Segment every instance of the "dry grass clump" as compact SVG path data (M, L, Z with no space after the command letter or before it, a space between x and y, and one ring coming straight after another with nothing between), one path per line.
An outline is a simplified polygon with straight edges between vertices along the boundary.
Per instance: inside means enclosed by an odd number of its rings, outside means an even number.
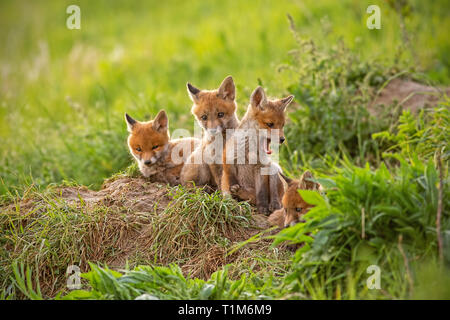
M173 262L180 264L183 271L194 277L206 279L221 266L232 262L239 256L240 252L230 255L226 254L236 243L246 240L268 226L267 221L261 221L259 216L252 215L251 208L247 203L240 203L228 198L223 198L219 192L209 193L200 188L194 188L186 189L179 186L171 190L173 200L147 230L143 232L141 237L146 239L146 243L155 253L155 259L159 263L166 264ZM260 242L267 251L270 244L269 242Z
M71 186L50 187L43 192L31 189L23 196L0 206L0 287L7 288L11 285L12 263L18 261L33 268L33 275L37 275L44 296L52 297L65 288L67 279L66 270L69 265L78 265L83 273L89 269L88 262L101 263L117 269L143 264L154 265L178 263L184 274L206 279L222 266L237 261L253 261L254 265L250 265L256 272L266 264L260 259L252 260L251 256L270 256L274 250L270 248L270 241L261 240L228 255L228 251L238 243L251 237L268 227L266 220L257 214L252 216L251 207L246 203L238 203L231 199L225 199L218 192L208 193L201 188L172 188L149 182L145 179L120 176L106 181L101 191L92 191L85 187Z

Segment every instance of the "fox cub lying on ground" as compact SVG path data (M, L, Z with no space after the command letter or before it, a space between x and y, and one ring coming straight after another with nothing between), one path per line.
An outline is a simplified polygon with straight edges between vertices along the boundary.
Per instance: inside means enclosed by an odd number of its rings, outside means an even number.
M146 177L151 178L151 181L166 183L173 185L180 184L180 176L182 168L186 160L191 153L200 143L200 139L190 138L174 139L170 141L168 126L168 119L165 111L161 110L153 121L144 122L140 122L125 113L125 118L129 132L128 143L130 152L136 160L142 174Z
M314 206L306 203L297 190L321 190L322 188L320 184L312 181L313 177L309 171L305 171L299 180L292 180L284 177L288 185L287 189L282 198L283 208L280 209L274 212L270 215L268 220L272 225L276 225L282 228L292 226L299 222L304 222L302 219L303 215L307 213Z
M271 150L271 138L276 138L281 145L285 140L283 129L285 124L285 110L294 98L292 95L282 99L268 100L262 87L257 87L252 94L249 106L236 132L226 143L223 155L223 172L221 184L221 190L226 195L234 195L243 200L248 200L255 203L259 212L266 215L281 207L281 198L284 192L284 187L279 175L281 170L277 164L272 162L270 158ZM238 160L239 154L244 155L242 160Z

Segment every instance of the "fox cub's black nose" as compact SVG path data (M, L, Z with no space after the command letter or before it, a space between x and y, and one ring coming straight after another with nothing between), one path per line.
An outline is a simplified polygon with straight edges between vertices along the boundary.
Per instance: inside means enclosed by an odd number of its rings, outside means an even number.
M284 137L280 137L280 144L284 143L285 139Z
M146 165L150 165L151 163L151 161L149 160L145 160L144 163Z

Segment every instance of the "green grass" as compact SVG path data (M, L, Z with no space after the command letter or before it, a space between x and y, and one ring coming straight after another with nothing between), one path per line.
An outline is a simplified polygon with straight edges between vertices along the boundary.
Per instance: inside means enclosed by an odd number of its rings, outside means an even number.
M277 71L277 67L289 62L288 50L295 48L295 42L289 30L286 14L291 14L302 36L315 39L318 45L334 46L341 38L366 61L376 58L393 63L398 48L404 46L399 25L399 15L383 1L301 1L200 1L193 3L174 1L114 1L78 1L82 15L81 30L68 30L65 25L67 1L50 2L2 1L0 11L0 38L7 40L0 50L2 77L0 92L0 139L2 146L0 157L1 177L0 194L33 181L38 186L71 179L83 185L100 186L103 179L120 170L125 169L130 162L125 142L126 132L123 116L125 111L140 119L147 119L163 107L169 112L172 129L182 127L193 131L193 120L188 111L191 104L184 86L188 80L202 88L215 88L226 75L233 75L237 84L239 113L243 114L251 92L258 84L264 84L269 95L276 96L287 93L286 88L297 76ZM449 83L448 66L449 44L445 30L449 29L447 1L422 2L413 0L413 10L405 19L418 61L412 61L412 54L406 49L401 56L419 70L424 70L431 79ZM380 5L382 12L382 30L368 30L365 26L366 10L368 3Z
M372 299L449 298L450 231L448 162L449 120L449 97L443 97L430 109L413 114L386 106L375 116L369 112L369 103L391 79L401 77L439 86L449 85L450 42L445 31L450 28L448 1L280 1L201 1L195 2L163 1L78 1L82 15L81 31L65 29L67 1L49 2L3 1L0 5L0 37L7 40L0 50L0 196L0 298L127 299L237 299ZM280 162L287 175L298 177L305 168L311 170L327 190L323 198L312 192L301 194L317 207L308 213L307 221L268 237L266 229L255 235L250 223L251 207L199 189L171 188L172 203L157 216L153 207L144 212L131 212L124 206L72 204L59 195L57 187L86 185L96 189L105 181L140 176L126 148L125 111L143 121L163 108L169 112L170 128L194 129L185 83L189 81L201 88L214 88L230 73L235 78L240 116L244 113L251 91L260 83L272 97L294 93L297 105L290 107L286 129L288 144L282 147ZM71 264L79 264L84 272L83 290L67 293L65 269ZM133 240L146 250L134 250L120 270L111 266L118 254L128 250L122 236L129 233L140 236ZM382 30L368 30L365 25L367 5L376 3L381 7ZM372 263L381 266L382 290L368 290L366 267ZM441 201L441 233L444 249L439 249L436 218ZM294 252L286 250L286 241L303 245Z
M394 297L412 298L408 291L413 289L406 280L408 276L398 241L407 253L409 264L419 265L425 263L430 259L437 259L438 250L437 245L436 218L438 202L438 193L439 177L432 161L425 163L419 161L410 163L401 158L401 165L390 172L383 163L377 170L371 170L368 166L361 168L346 164L333 175L328 177L327 182L333 186L327 191L327 200L313 197L305 191L300 191L306 201L318 204L304 216L307 222L284 230L278 234L275 243L282 241L292 241L296 243L306 243L304 247L297 251L294 259L295 271L289 276L301 292L318 274L324 277L323 287L334 288L339 286L344 289L342 298L350 298L348 289L347 276L350 272L353 281L357 283L353 289L356 297L362 298L373 297L373 292L368 291L364 281L368 277L365 271L369 265L378 265L381 269L381 280L385 292ZM450 215L447 209L442 215L442 230L450 230ZM450 188L446 187L443 194L444 207L449 208ZM448 248L450 243L446 243L444 248ZM448 178L444 183L448 186Z
M157 267L153 268L144 266L128 271L124 274L92 265L92 271L84 276L92 286L92 291L75 290L68 295L63 297L64 300L95 299L139 299L146 300L167 299L198 300L215 299L220 300L243 299L269 299L274 297L269 295L276 290L271 290L272 284L270 280L262 288L257 282L263 280L253 276L248 277L244 275L239 280L229 280L228 273L228 268L215 272L208 281L197 279L186 279L179 268L175 264L168 267Z

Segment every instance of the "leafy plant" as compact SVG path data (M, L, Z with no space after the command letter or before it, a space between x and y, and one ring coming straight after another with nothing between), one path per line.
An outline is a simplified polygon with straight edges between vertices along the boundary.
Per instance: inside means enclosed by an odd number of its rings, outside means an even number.
M416 116L407 110L403 112L396 126L392 126L389 130L373 134L373 138L381 141L382 143L389 142L392 146L386 149L384 156L387 157L391 154L399 153L405 157L410 159L413 155L417 155L421 159L427 159L434 156L437 150L440 150L443 161L447 161L450 157L450 151L447 144L450 140L450 98L445 96L443 101L438 101L436 108L424 109Z
M313 40L299 34L292 18L289 16L292 31L297 44L297 48L289 52L292 59L289 65L282 66L279 70L288 70L293 73L296 81L288 87L288 91L295 95L300 104L296 109L289 112L291 124L286 127L288 147L284 149L283 158L283 165L289 168L295 168L300 162L311 161L314 157L342 153L346 154L362 165L366 160L379 161L378 146L375 140L371 140L371 134L380 131L394 121L396 117L375 117L368 107L377 89L386 83L397 72L396 68L389 68L376 61L361 61L358 55L347 47L341 38L335 46L322 48ZM385 109L376 112L387 113Z
M256 286L254 282L263 281L256 278L243 276L235 281L228 279L228 268L226 267L212 274L209 280L185 278L180 268L176 264L171 264L167 267L159 267L139 266L132 270L126 271L122 274L109 269L90 264L91 272L81 275L89 281L90 290L74 290L61 299L67 300L92 299L134 299L138 300L161 299L212 300L217 299L221 300L238 299L266 299L271 297L266 295L271 289L272 282L267 280L264 286Z
M378 169L373 170L368 166L361 168L345 162L343 168L335 168L336 174L327 179L334 181L334 187L328 189L326 201L301 190L301 195L316 206L305 215L306 222L283 230L275 238L275 244L286 241L304 245L295 254L293 270L287 278L289 283L295 283L296 290L303 291L307 290L311 284L323 279L322 285L332 291L339 287L345 289L350 274L357 296L363 297L369 295L365 286L365 269L372 264L380 266L385 287L385 297L407 297L412 285L404 279L414 276L406 272L411 261L423 261L437 256L436 211L437 213L439 176L431 160L425 163L419 161L410 163L398 156L399 166L390 172L383 163ZM450 212L446 209L442 216L442 230L450 230ZM448 180L444 190L444 208L450 207Z

